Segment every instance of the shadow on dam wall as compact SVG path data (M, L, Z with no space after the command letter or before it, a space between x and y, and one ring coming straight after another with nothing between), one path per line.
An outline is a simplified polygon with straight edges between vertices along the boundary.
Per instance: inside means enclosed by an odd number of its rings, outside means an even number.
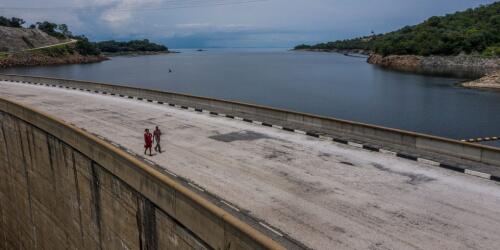
M230 244L232 249L283 249L280 245L188 190L164 176L155 174L154 169L107 145L87 133L48 116L14 103L0 99L0 249L223 249Z

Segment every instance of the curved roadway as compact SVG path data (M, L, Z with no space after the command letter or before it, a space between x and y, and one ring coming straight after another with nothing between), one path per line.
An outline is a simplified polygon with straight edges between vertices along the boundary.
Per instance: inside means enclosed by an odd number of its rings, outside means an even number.
M0 82L0 97L16 101L34 107L122 145L139 154L143 153L142 133L145 127L152 129L157 124L164 131L163 146L165 152L148 158L176 174L189 179L204 189L232 203L285 234L311 248L319 249L497 249L500 245L500 184L495 182L380 153L309 137L299 134L207 114L178 109L174 107L121 98L63 89L14 83Z

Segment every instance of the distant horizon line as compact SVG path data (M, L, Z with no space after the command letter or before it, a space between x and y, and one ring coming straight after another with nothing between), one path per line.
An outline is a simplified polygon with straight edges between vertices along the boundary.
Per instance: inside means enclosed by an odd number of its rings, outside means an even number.
M285 47L263 46L245 47L241 47L235 46L237 47L169 47L169 49L289 49L293 47L291 47L285 46Z

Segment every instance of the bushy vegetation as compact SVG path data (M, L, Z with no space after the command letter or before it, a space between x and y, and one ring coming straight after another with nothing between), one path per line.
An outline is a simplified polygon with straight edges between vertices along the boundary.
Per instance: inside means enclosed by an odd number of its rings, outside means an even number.
M72 38L77 39L76 46L75 44L75 49L79 54L84 55L99 55L101 52L95 43L91 43L88 39L88 38L82 35L83 36L76 36Z
M384 55L394 54L399 55L407 54L428 56L429 55L457 55L461 53L472 54L481 54L485 56L500 56L500 2L439 17L434 16L422 23L414 26L408 26L396 31L380 35L375 35L346 40L318 44L313 46L301 45L297 46L296 49L323 49L327 50L342 49L360 49L369 50Z
M15 17L10 18L10 19L3 16L0 16L0 26L12 27L17 28L22 27L22 26L25 22L23 19Z
M152 43L147 38L143 40L134 40L126 42L114 41L114 40L98 42L96 45L102 52L112 53L127 52L153 52L168 51L167 47L163 45Z
M72 35L68 28L67 24L59 24L53 23L46 21L42 22L38 22L35 24L28 25L32 29L36 28L43 31L48 34L54 37L61 38L61 39L71 37ZM0 15L0 26L12 27L17 28L21 28L26 22L22 18L12 17L10 19Z
M65 24L59 24L53 23L46 21L42 22L38 22L37 21L36 26L30 26L31 28L35 27L51 36L62 39L72 37L72 33L69 30L67 25Z

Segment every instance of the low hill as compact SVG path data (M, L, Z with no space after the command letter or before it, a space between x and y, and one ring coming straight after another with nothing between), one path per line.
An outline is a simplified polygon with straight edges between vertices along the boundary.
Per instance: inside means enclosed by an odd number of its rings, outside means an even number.
M492 57L496 57L500 56L500 2L442 16L436 16L432 17L420 24L412 26L407 26L395 31L384 34L367 36L353 39L337 41L312 45L299 45L294 49L327 50L362 50L374 52L383 56L390 55L418 55L422 56L437 55L447 55L474 54Z
M147 38L142 40L133 40L124 42L122 41L108 40L110 41L103 41L95 43L96 47L102 52L108 54L116 54L139 53L144 53L159 52L168 53L169 51L167 47L163 45L150 42Z
M45 65L62 64L85 63L98 62L108 59L101 55L99 50L84 36L73 36L66 25L60 23L60 25L46 21L33 24L28 28L21 26L25 23L23 19L14 17L9 19L0 16L0 68L19 66L30 66Z
M61 39L51 36L44 32L38 29L17 28L0 26L0 52L14 52L40 47L61 43L68 39Z

